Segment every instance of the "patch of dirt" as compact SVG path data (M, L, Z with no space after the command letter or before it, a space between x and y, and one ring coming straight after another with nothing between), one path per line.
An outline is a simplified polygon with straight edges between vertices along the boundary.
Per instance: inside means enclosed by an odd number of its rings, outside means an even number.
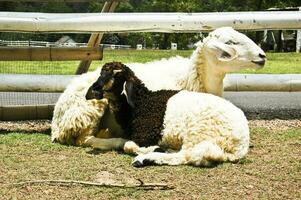
M17 132L21 132L32 133L36 132L41 133L45 133L50 134L51 130L51 121L49 120L27 120L25 121L0 121L0 133Z
M32 133L34 132L45 133L49 134L51 131L51 121L49 120L29 120L25 121L0 121L0 133L7 132L21 132ZM276 119L272 120L249 120L249 126L252 128L257 127L267 128L267 129L272 131L287 130L293 128L301 128L301 119L295 119L287 120Z
M281 120L283 119L275 119L273 120L249 120L249 126L252 128L260 128L258 127L267 128L268 130L275 131L284 131L290 129L301 128L301 119Z
M120 184L131 185L135 185L139 184L139 181L129 176L124 176L124 174L120 175L121 174L115 174L108 171L101 171L97 173L94 179L94 181L98 183L111 184ZM123 171L122 169L121 171Z

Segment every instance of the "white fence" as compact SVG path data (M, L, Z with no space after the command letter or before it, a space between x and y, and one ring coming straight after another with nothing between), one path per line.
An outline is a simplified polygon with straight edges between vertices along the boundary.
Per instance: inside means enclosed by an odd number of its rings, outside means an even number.
M41 41L23 40L7 41L9 40L0 40L0 46L14 47L18 46L23 47L33 46L34 47L60 47L60 46L64 47L68 46L69 47L87 47L87 43L61 43L53 42ZM104 47L102 48L119 49L129 49L132 47L129 45L124 45L106 44L99 44Z
M57 14L41 13L7 12L0 12L0 31L25 32L76 32L80 33L89 32L178 32L193 32L208 31L223 26L231 26L236 29L247 30L290 29L294 30L301 29L301 11L277 11L273 12L234 12L212 13L96 13ZM54 43L35 41L19 41L21 44L22 42L26 45L54 45ZM115 48L129 48L129 45L118 45L104 44L104 47ZM76 43L76 45L87 45L84 43Z
M292 30L301 29L301 11L274 11L272 12L244 12L200 13L111 13L61 14L37 13L11 12L0 12L0 31L21 32L70 32L75 33L104 32L191 32L210 31L219 27L226 26L231 26L238 30L267 30L265 29L286 30L290 29Z
M131 32L183 32L181 33L209 31L224 26L230 26L238 30L292 30L301 29L301 11L278 11L276 12L237 12L215 13L117 13L59 14L37 13L11 12L0 12L0 32L27 32L84 33ZM297 91L301 90L300 76L288 75L256 75L256 77L245 75L231 75L226 77L227 82L225 90L248 90ZM57 76L56 79L50 76L34 75L0 75L0 91L11 91L26 92L30 91L51 92L58 92L62 91L73 76ZM0 120L5 117L6 120L19 119L32 119L34 114L34 119L42 119L51 117L52 111L48 106L43 105L30 108L32 112L27 113L24 107L20 109L0 107ZM29 41L38 45L48 45L37 41ZM23 115L16 118L16 114ZM279 86L275 87L278 83L282 83ZM37 113L44 113L42 116ZM237 80L244 79L240 82Z
M301 74L287 74L283 75L261 74L227 74L224 81L224 87L225 91L279 91L294 92L301 91ZM52 75L50 79L48 75L39 75L5 74L0 74L0 92L63 92L67 86L70 82L76 75Z
M60 43L44 41L40 41L26 40L16 40L12 41L6 40L0 40L0 46L6 46L10 47L11 45L12 47L19 46L26 47L30 46L37 47L51 47L64 46L81 47L87 47L87 43Z

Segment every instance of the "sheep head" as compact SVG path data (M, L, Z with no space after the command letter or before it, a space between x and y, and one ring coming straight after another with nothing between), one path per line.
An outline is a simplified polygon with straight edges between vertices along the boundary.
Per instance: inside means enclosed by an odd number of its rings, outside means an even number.
M95 81L89 89L89 91L86 96L86 99L89 99L94 98L99 99L104 98L104 95L112 93L121 93L123 84L125 81L125 77L120 73L116 76L115 77L116 72L121 72L125 69L125 65L119 62L109 62L111 63L106 63L102 68L99 78Z
M236 31L230 27L223 27L217 29L209 34L207 38L205 38L203 42L198 42L196 45L199 51L203 51L203 56L206 60L205 62L211 67L215 67L217 71L225 73L235 71L242 69L251 68L258 69L263 67L266 60L266 56L263 50L258 46L249 38L245 35Z
M100 75L96 82L91 86L89 90L92 92L89 92L95 95L90 95L97 99L104 98L104 97L110 99L120 96L123 92L127 98L127 93L132 93L132 88L131 84L136 78L133 71L123 64L119 62L109 62L111 63L106 63L102 68ZM129 104L131 105L130 101Z
M130 119L131 113L131 108L128 103L125 95L121 95L124 85L128 78L135 74L127 67L119 62L110 62L112 63L107 63L103 66L99 77L98 78L89 89L91 94L88 98L93 98L100 99L104 98L109 101L108 108L108 112L110 116L109 123L113 120L112 124L118 124L124 131L128 125Z
M136 91L143 91L143 95L149 92L149 91L139 79L137 78L132 70L123 64L119 62L113 62L109 63L106 63L102 68L100 76L96 82L91 86L92 93L96 94L97 98L106 98L115 102L119 102L119 104L125 103L134 108L135 106L134 100L136 99Z

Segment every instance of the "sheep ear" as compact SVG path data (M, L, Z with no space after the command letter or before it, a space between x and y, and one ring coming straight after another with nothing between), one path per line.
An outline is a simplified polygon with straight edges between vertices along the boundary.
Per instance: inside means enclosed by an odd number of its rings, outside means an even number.
M121 93L124 93L126 97L128 104L133 108L135 107L134 100L134 83L131 81L126 81L124 84L123 88L123 92Z

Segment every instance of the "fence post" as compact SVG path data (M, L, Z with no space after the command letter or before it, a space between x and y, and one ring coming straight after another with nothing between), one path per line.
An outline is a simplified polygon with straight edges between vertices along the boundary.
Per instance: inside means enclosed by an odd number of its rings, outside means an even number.
M103 33L94 33L93 35L92 33L87 44L88 47L98 47L103 36ZM85 73L87 72L92 61L93 60L84 60L80 62L78 67L76 71L76 74L80 74ZM118 4L118 2L116 1L106 1L103 7L101 12L113 12L117 6Z
M300 54L301 50L301 29L298 29L296 35L296 52L299 52ZM301 7L299 7L299 11L301 12Z

